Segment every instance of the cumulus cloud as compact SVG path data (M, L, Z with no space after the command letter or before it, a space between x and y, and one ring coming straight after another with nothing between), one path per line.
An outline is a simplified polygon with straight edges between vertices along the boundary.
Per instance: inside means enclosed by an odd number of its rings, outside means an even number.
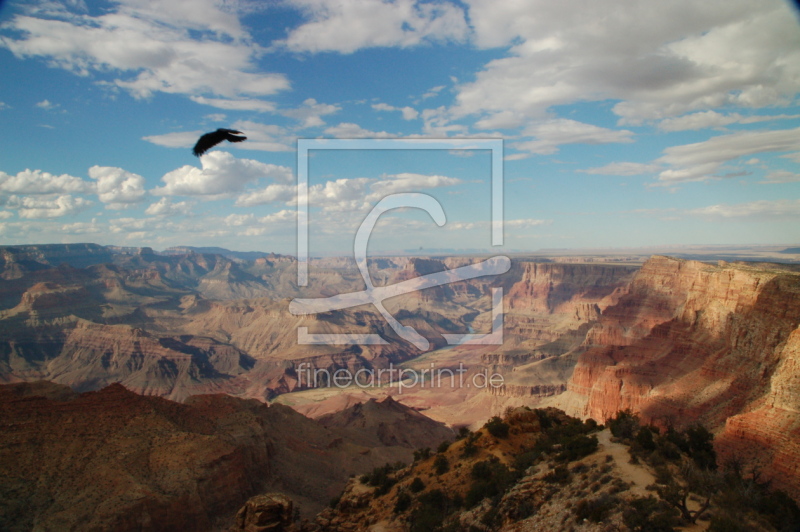
M287 78L280 74L254 72L259 51L240 24L235 13L225 10L224 5L210 0L186 2L123 0L112 9L94 17L79 10L52 9L44 13L31 8L29 14L14 16L5 26L15 34L1 38L0 43L18 57L41 57L52 65L83 75L93 73L104 78L110 73L123 75L108 82L129 92L136 97L148 97L155 92L199 95L207 93L231 98L243 95L270 95L290 87Z
M402 107L402 108L389 105L385 103L378 103L371 106L374 110L383 111L400 111L404 120L414 120L419 116L419 112L415 109L409 106Z
M77 177L66 174L56 175L38 170L27 169L12 176L0 171L0 192L11 194L30 194L37 195L54 194L85 193L94 192L94 185Z
M551 119L536 123L526 128L525 134L533 136L534 140L515 143L514 147L522 151L526 151L537 154L551 154L557 152L559 145L580 143L585 144L626 143L633 142L633 132L626 130L614 130L568 119Z
M207 105L221 109L227 110L246 111L271 112L275 110L275 104L271 102L263 100L248 98L227 99L219 98L208 98L200 96L192 96L191 100L198 104Z
M303 128L318 127L326 124L320 117L340 111L341 107L334 105L319 103L314 98L309 98L304 101L302 106L295 109L288 109L280 111L280 114L299 120L301 124L300 127Z
M660 165L630 162L613 162L601 167L597 167L577 171L584 173L600 175L630 176L648 174L657 172L661 168Z
M100 201L106 204L109 209L121 209L144 200L146 193L144 187L145 181L143 177L116 167L108 167L94 166L89 169L89 177L97 181L96 190Z
M719 176L714 175L721 169L723 164L741 157L751 156L759 153L793 151L800 150L800 128L784 130L760 131L748 131L718 136L702 142L670 147L664 150L664 155L654 162L671 166L658 175L658 181L669 184L686 181L697 181Z
M172 202L166 197L162 197L159 201L154 203L147 207L145 214L152 216L158 216L165 217L179 215L187 215L191 213L192 203L186 201L176 202Z
M463 181L457 178L439 175L428 175L412 173L400 173L398 174L384 175L381 180L373 182L370 187L373 192L367 199L373 201L377 200L387 195L397 193L415 191L422 189L436 188L461 184Z
M447 3L424 3L413 0L350 0L339 2L331 2L324 0L290 0L291 4L299 8L309 21L290 32L287 38L279 44L293 51L306 52L333 51L343 53L351 53L359 49L374 47L409 47L432 41L445 41L464 42L469 34L464 11L455 5Z
M8 219L14 216L13 212L7 211L0 211L0 220L3 220Z
M291 169L273 164L267 164L249 159L239 159L227 152L221 151L212 151L200 158L201 168L187 165L172 171L163 176L162 180L166 185L153 189L152 194L159 195L220 196L242 191L246 184L262 178L269 178L284 182L291 179Z
M777 0L732 0L728 2L696 2L689 0L655 3L648 0L634 0L623 5L609 0L590 2L533 0L529 2L496 2L492 0L469 0L469 17L474 29L473 41L481 48L510 47L508 56L488 62L472 82L457 85L457 101L451 112L456 117L477 113L517 127L532 119L542 118L552 106L585 101L621 100L612 108L623 122L632 123L671 117L695 110L705 110L728 104L756 108L788 103L800 89L800 28L788 2Z
M8 198L6 205L11 208L16 208L20 217L28 219L49 218L56 218L65 216L75 214L84 210L90 206L92 202L80 197L74 197L70 195L61 195L53 199L33 197L28 196L24 197L12 196Z
M278 202L293 203L296 195L296 186L283 184L270 184L263 189L251 191L241 195L237 198L235 206L252 206Z
M357 124L345 122L325 129L324 134L337 138L347 139L370 138L395 138L398 136L384 131L379 132L371 131L363 128Z

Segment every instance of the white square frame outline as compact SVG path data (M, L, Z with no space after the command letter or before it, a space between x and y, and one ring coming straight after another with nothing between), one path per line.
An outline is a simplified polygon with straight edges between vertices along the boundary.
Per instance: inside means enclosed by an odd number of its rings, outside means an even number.
M308 166L309 150L487 150L491 150L491 204L492 246L502 246L504 241L503 214L503 139L298 139L297 150L297 278L298 286L308 286Z

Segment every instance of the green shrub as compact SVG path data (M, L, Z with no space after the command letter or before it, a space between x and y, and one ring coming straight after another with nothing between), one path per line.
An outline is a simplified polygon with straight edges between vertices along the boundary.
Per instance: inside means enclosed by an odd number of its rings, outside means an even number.
M484 425L492 436L499 438L507 438L509 431L509 426L507 423L503 422L501 418L494 416Z
M596 451L598 446L598 439L594 436L587 437L581 434L571 438L562 444L562 449L556 458L560 461L573 461L588 455Z
M445 473L449 470L449 462L444 455L437 455L437 456L433 463L434 469L437 475L441 475Z
M639 418L629 409L618 412L615 417L608 421L608 425L612 434L613 435L618 438L627 439L632 439L639 429Z
M419 477L415 477L411 484L410 484L409 488L412 493L418 493L423 490L424 490L425 486L423 482Z
M411 496L407 492L403 491L398 494L396 501L394 509L394 513L401 513L407 510L411 506L412 500Z
M645 498L638 497L631 500L628 507L623 512L623 520L626 526L634 532L673 532L678 522L678 512L668 504L650 496Z
M418 497L418 506L412 511L408 521L410 532L434 532L440 528L444 520L451 512L454 509L452 501L439 489L435 489L423 494Z
M437 449L437 453L445 453L448 449L451 443L448 441L444 441L439 444L439 445Z
M428 459L431 455L431 448L421 448L414 451L413 456L414 462L422 461Z
M603 494L593 499L583 499L578 502L574 508L574 512L579 523L586 519L595 523L599 523L606 519L609 514L616 507L619 502L618 498L612 495Z

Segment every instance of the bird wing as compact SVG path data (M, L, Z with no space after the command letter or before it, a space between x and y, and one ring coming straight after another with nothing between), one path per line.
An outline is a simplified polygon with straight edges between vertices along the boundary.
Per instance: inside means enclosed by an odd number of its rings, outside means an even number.
M199 138L193 149L193 154L198 157L214 146L225 140L226 134L215 131L203 135Z

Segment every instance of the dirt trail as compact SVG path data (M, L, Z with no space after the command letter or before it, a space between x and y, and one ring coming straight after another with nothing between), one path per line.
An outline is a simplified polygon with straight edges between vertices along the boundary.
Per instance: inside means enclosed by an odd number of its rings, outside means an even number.
M637 495L642 496L652 495L652 493L647 491L645 487L655 482L655 478L644 466L629 464L630 456L626 446L620 443L611 442L611 434L609 429L605 429L597 434L598 441L601 447L600 451L612 456L615 462L622 480L635 483L631 488L631 492Z

